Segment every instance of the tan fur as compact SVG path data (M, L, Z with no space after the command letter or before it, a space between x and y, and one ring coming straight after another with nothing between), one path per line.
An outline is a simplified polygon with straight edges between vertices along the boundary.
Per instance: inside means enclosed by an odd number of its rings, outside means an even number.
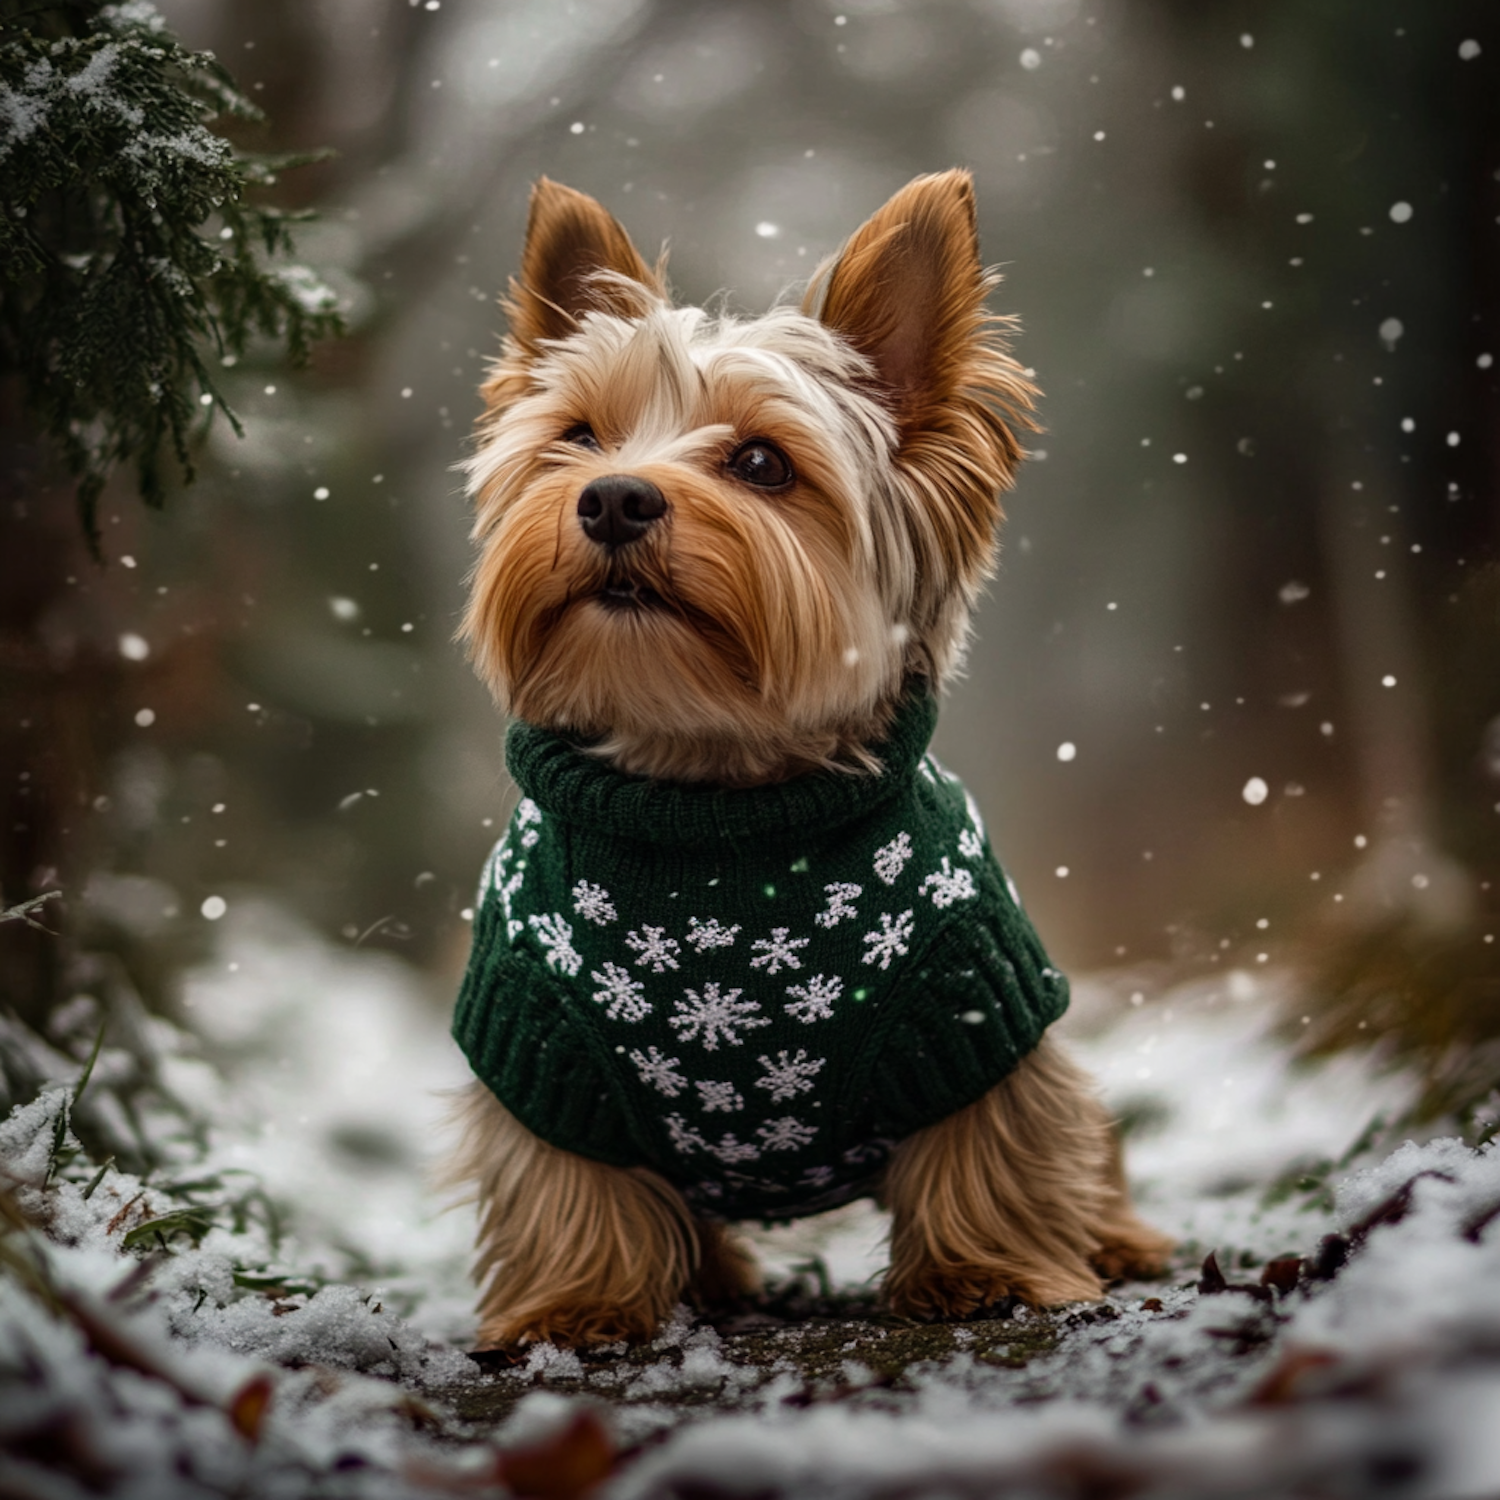
M674 308L619 224L592 200L543 180L535 190L522 274L510 291L511 335L485 386L478 450L469 465L481 550L462 630L478 669L503 706L527 719L590 737L623 769L671 779L751 786L822 767L870 768L862 747L881 731L904 677L916 671L941 681L959 667L976 592L992 567L999 493L1011 484L1021 453L1011 428L1028 425L1033 389L1003 346L1010 324L985 313L984 298L996 281L979 263L969 178L951 172L911 184L857 234L820 282L821 318L783 306L751 322ZM620 557L607 558L568 521L579 490L595 476L627 471L652 480L669 499L670 517ZM792 458L799 482L785 495L751 495L722 468L734 447L750 437L771 438ZM666 609L622 618L594 602L616 569L666 600ZM604 451L572 449L558 441L578 421L590 422ZM880 320L892 303L902 310L893 329ZM859 294L869 276L882 295Z
M464 1090L453 1113L462 1143L443 1171L439 1186L468 1187L481 1206L475 1272L480 1288L478 1346L504 1347L534 1340L579 1345L648 1338L683 1297L709 1307L753 1292L757 1283L752 1261L721 1226L697 1223L679 1193L654 1172L613 1168L551 1147L527 1130L477 1081Z
M971 178L952 172L916 179L876 213L817 275L804 303L746 320L671 305L660 265L650 270L621 226L595 200L543 179L534 191L521 270L506 299L511 330L482 390L486 406L468 468L478 554L461 635L500 705L531 722L577 736L621 770L728 787L772 783L819 767L866 775L904 682L915 673L940 686L960 667L976 594L993 567L1001 493L1012 484L1036 392L1005 346L1013 325L984 307L999 278L980 264ZM910 1316L957 1316L1010 1294L1041 1304L1098 1296L1102 1277L1155 1269L1168 1245L1132 1215L1110 1126L1081 1073L1047 1042L985 1098L901 1145L884 1184L894 1220L888 1302ZM464 1143L447 1177L474 1184L480 1208L481 1343L588 1343L647 1337L680 1298L730 1302L755 1287L753 1264L721 1227L697 1222L678 1192L651 1171L615 1169L545 1145L476 1083L461 1108ZM668 508L642 535L611 552L587 538L577 516L578 497L591 480L622 473L652 482ZM771 441L791 459L796 482L774 492L749 486L730 470L731 456L750 438ZM661 602L620 610L604 594L629 582ZM586 423L598 448L567 440Z
M883 1199L892 1212L891 1265L883 1290L892 1310L913 1317L959 1317L1009 1296L1042 1305L1093 1299L1101 1295L1101 1277L1158 1273L1171 1242L1140 1222L1130 1209L1118 1171L1118 1150L1109 1121L1084 1075L1055 1042L1046 1037L1012 1074L975 1104L916 1134L899 1147L886 1174Z

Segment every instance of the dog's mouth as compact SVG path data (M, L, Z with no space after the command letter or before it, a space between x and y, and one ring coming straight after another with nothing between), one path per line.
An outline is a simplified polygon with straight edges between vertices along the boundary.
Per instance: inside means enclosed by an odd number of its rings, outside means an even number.
M610 612L665 610L668 606L662 596L651 587L626 577L617 577L610 580L604 585L596 596L599 603Z

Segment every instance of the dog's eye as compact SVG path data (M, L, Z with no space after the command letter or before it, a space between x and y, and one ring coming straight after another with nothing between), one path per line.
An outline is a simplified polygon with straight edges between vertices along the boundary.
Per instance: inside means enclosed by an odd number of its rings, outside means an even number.
M581 447L596 452L601 451L601 446L589 424L579 423L567 430L562 436L561 442Z
M728 464L729 471L742 482L759 488L776 489L786 487L795 477L789 459L776 447L767 441L758 439L745 442L731 457Z

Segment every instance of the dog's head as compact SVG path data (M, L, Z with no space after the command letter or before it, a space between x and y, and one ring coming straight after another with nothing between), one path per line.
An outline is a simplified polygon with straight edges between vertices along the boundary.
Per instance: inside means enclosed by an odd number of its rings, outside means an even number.
M775 779L821 764L857 764L912 672L940 681L958 665L976 592L992 566L1000 497L1021 456L1012 428L1027 425L1034 391L1002 344L1008 321L987 315L983 300L997 278L980 265L970 176L955 171L914 180L874 215L816 277L803 303L748 320L671 306L659 267L648 268L617 221L593 199L543 179L534 190L521 272L510 288L510 333L483 389L486 407L469 470L480 550L463 630L480 673L506 708L531 722L588 737L624 770L737 785Z

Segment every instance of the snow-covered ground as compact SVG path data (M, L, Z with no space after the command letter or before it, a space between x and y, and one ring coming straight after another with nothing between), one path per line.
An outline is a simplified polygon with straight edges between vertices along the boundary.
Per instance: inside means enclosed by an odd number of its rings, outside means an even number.
M872 1322L867 1296L882 1264L883 1219L869 1203L751 1236L773 1281L821 1278L850 1297L845 1316L792 1317L785 1299L760 1316L712 1327L681 1313L651 1348L586 1359L544 1348L513 1369L481 1371L463 1352L472 1330L465 1264L473 1213L444 1209L425 1184L444 1139L444 1095L467 1076L446 1032L446 1000L396 961L325 944L283 911L240 902L221 925L220 948L184 989L195 1040L158 1022L142 1026L162 1090L187 1106L145 1120L164 1145L148 1182L75 1152L65 1113L87 1043L65 1040L3 1039L53 1082L0 1127L0 1163L11 1180L0 1272L0 1494L403 1496L490 1488L502 1453L598 1402L623 1454L606 1495L1153 1494L1490 1496L1500 1485L1500 1152L1441 1139L1400 1146L1370 1126L1407 1104L1411 1085L1353 1058L1295 1071L1271 1029L1290 986L1285 975L1238 971L1187 982L1123 973L1083 984L1064 1029L1129 1127L1130 1168L1144 1212L1184 1244L1172 1282L1120 1289L1105 1305L925 1331ZM108 1134L142 1059L107 1045L76 1111L81 1133ZM1281 1266L1282 1291L1259 1283L1265 1261L1312 1256L1316 1275ZM1197 1266L1212 1249L1228 1283L1223 1289Z

